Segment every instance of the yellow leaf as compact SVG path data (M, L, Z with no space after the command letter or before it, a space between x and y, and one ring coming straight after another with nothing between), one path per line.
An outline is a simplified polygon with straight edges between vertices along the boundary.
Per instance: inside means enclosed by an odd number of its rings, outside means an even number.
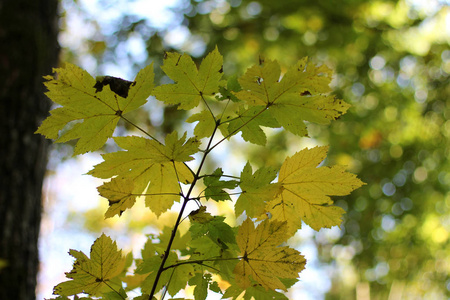
M216 46L216 48L204 58L198 70L195 64L190 56L186 54L171 53L167 53L162 68L165 73L177 83L163 85L156 88L153 93L156 98L168 104L178 104L180 109L188 110L196 107L204 96L208 96L216 94L219 89L219 84L223 73L222 69L223 59Z
M272 220L286 221L289 229L289 234L294 234L297 229L301 227L301 220L316 230L323 228L329 228L333 226L338 226L342 223L341 216L345 211L341 208L336 206L332 206L333 202L329 196L340 196L347 195L364 184L353 174L346 172L344 166L322 167L317 167L325 158L329 147L324 146L310 149L305 149L286 159L281 168L278 179L281 186L281 192L271 201L267 204L267 210L272 214Z
M137 195L133 194L134 184L132 180L128 178L119 178L117 177L97 188L101 196L107 198L109 202L109 208L105 214L105 218L109 218L114 216L117 214L120 216L127 208L131 208L135 202L136 196Z
M239 80L243 90L234 93L236 97L244 101L251 106L265 106L273 117L287 130L297 135L303 136L308 135L304 121L308 121L323 124L328 124L346 112L350 105L332 96L326 94L332 90L328 87L331 80L331 70L324 65L318 67L304 58L295 65L289 68L285 75L281 79L281 70L277 61L267 60L261 65L256 65L248 69L247 71Z
M75 295L81 293L86 293L93 296L97 296L104 292L115 292L119 293L121 286L111 280L123 271L125 264L125 258L122 257L121 250L117 250L116 244L107 236L103 234L93 244L90 251L91 257L89 258L82 252L74 250L70 250L70 254L76 258L71 272L66 273L66 277L72 279L61 283L54 287L54 294L65 296Z
M173 164L156 164L149 170L149 174L151 177L149 186L145 193L145 203L147 207L158 216L172 207L172 205L180 200L180 186L177 180L177 174Z
M179 140L175 138L176 133L165 138L168 146L163 145L153 140L135 136L121 137L113 138L121 148L128 150L115 152L102 155L104 162L97 165L88 174L105 179L117 176L124 178L133 183L132 191L127 187L120 191L133 194L134 195L122 199L118 204L111 206L106 215L107 218L121 213L122 209L131 207L134 203L133 196L146 195L145 204L158 216L172 206L175 201L179 201L180 197L180 187L179 182L184 183L192 182L193 178L193 173L182 161L172 161L182 159L189 160L191 154L198 150L198 144L195 140L189 139L184 145L185 135Z
M306 260L297 250L285 246L278 247L289 238L286 234L286 222L281 222L265 220L255 229L253 222L247 218L239 228L237 236L237 242L240 249L242 258L236 266L233 272L237 283L241 288L245 289L251 286L251 278L267 290L273 290L278 289L287 290L286 286L278 278L297 278L299 273L305 268Z
M130 87L128 97L124 98L113 92L108 85L97 91L96 87L96 80L84 70L74 65L67 63L65 67L53 70L59 75L57 77L47 76L45 84L48 89L47 96L54 102L62 106L51 111L51 115L42 124L36 132L42 134L51 139L56 139L55 142L64 142L75 139L79 139L74 150L74 155L96 150L103 146L107 139L111 137L119 119L122 115L143 105L153 89L153 65L148 66L139 72L135 80Z

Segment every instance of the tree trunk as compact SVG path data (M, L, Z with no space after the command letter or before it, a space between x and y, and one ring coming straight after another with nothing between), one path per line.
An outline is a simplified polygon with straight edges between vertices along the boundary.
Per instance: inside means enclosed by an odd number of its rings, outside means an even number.
M41 215L41 189L47 161L48 142L34 132L48 113L50 106L49 100L44 96L43 75L50 74L52 67L57 65L59 49L57 42L58 25L57 20L58 0L0 0L0 259L8 265L0 270L0 299L9 300L24 300L35 299L36 277L39 263L37 246Z

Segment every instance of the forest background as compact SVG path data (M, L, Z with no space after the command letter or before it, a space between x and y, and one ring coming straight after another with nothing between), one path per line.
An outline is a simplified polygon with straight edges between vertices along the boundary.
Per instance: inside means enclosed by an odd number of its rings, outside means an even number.
M68 61L79 65L92 74L116 76L131 80L139 69L150 63L161 64L165 49L184 52L200 59L217 45L224 56L224 72L241 74L261 56L277 60L287 67L306 55L318 63L324 63L336 70L333 86L337 95L353 105L342 119L327 126L309 124L310 139L300 139L285 133L272 133L268 140L268 148L277 150L277 156L261 147L245 145L235 140L233 145L216 156L216 160L229 161L230 168L243 169L242 153L251 153L251 162L258 167L268 164L281 164L280 157L293 154L304 146L330 144L329 164L344 164L368 185L335 202L347 211L342 227L316 232L304 227L289 243L303 252L311 262L301 274L301 281L291 292L292 296L311 299L447 299L450 293L450 162L450 83L450 10L446 1L325 1L271 0L249 1L243 0L169 1L159 8L162 1L64 1L60 3L60 43L62 47L61 62ZM80 158L71 158L71 145L55 145L50 155L49 169L44 189L45 212L42 225L40 245L41 265L38 298L49 297L53 286L63 280L63 271L70 271L72 259L66 254L69 248L88 252L93 240L103 231L112 236L123 250L139 249L144 241L143 234L156 233L165 226L171 226L174 215L168 213L158 220L150 213L135 208L119 219L101 220L107 202L96 194L97 181L84 174L101 159L99 154L85 155ZM145 115L133 115L135 122L140 124L150 116L145 128L163 135L181 126L182 112L160 107L149 107ZM167 80L155 65L159 82Z

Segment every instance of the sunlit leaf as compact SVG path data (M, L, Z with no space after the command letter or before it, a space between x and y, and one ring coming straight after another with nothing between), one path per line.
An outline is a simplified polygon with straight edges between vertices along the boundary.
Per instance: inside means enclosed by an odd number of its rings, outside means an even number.
M76 258L72 271L66 273L66 277L72 279L61 283L54 287L54 294L65 296L75 295L81 293L86 293L90 295L96 296L102 293L112 292L120 294L121 286L111 280L121 273L125 264L125 258L122 257L121 250L117 250L116 244L107 236L103 234L92 245L89 258L82 252L74 250L70 250L69 254Z
M190 155L198 151L199 142L193 138L186 140L186 134L179 140L176 132L167 136L165 146L153 140L135 136L121 137L113 138L121 148L128 150L115 152L102 155L104 162L97 165L88 174L101 178L110 178L118 175L123 178L127 179L129 183L133 183L133 187L124 187L122 183L123 191L133 195L128 198L124 207L123 203L121 208L130 208L134 202L131 197L144 195L146 206L150 208L155 214L159 215L171 207L175 201L179 201L180 195L180 187L179 182L185 183L193 181L193 176L191 170L181 161L186 161L192 159ZM122 210L114 209L107 213L107 217L114 216L113 212L120 214ZM109 199L110 204L117 203L117 199ZM105 187L100 189L104 191Z
M233 189L238 186L238 181L234 180L230 180L226 181L220 179L223 174L222 168L217 168L211 175L204 177L203 181L206 186L205 195L206 199L212 199L218 201L225 200L229 200L231 199L228 193L223 189Z
M286 290L287 288L279 278L297 278L299 273L304 269L306 262L305 258L296 250L285 246L279 246L287 240L286 227L286 222L269 221L265 220L255 228L253 223L250 219L246 219L239 229L237 237L237 242L241 251L241 259L234 269L237 284L242 288L245 289L251 286L251 278L267 290L272 290L279 289Z
M337 99L333 96L326 95L332 90L328 87L331 80L331 70L324 65L318 67L304 58L295 65L289 68L284 76L281 75L281 70L277 61L267 60L261 65L256 65L248 69L247 71L239 80L242 90L234 94L240 99L246 102L249 106L266 107L270 113L278 122L282 126L287 130L297 135L303 136L307 135L306 126L303 121L308 121L323 124L327 124L336 119L347 111L349 105L341 100Z
M152 64L141 70L130 86L128 97L124 98L113 92L108 85L104 86L101 91L96 91L96 80L84 70L74 65L67 63L64 68L55 69L57 76L46 76L47 82L44 83L48 89L47 96L54 102L62 106L51 111L51 115L45 120L36 132L42 134L56 142L65 142L75 139L79 139L74 150L74 155L96 150L103 146L107 139L111 137L121 116L143 105L151 94L154 76Z
M286 159L281 168L278 179L279 184L281 184L281 192L271 201L267 204L267 210L272 214L272 220L286 221L292 235L301 225L301 220L314 229L327 228L340 225L342 221L341 216L345 212L341 207L334 206L330 196L340 196L347 195L364 184L353 174L346 172L344 166L322 167L317 167L325 158L329 147L324 146L310 149L305 149Z
M179 109L189 110L199 105L200 101L206 96L210 96L216 94L219 90L219 84L223 73L222 69L223 59L216 46L216 48L204 58L198 70L190 55L185 54L171 53L167 53L162 68L165 73L177 83L163 85L154 89L153 95L159 100L163 101L167 104L177 104Z
M277 171L275 168L267 167L260 168L253 173L251 165L248 162L241 173L240 186L242 193L237 200L235 204L235 212L237 216L242 214L245 211L248 217L257 217L261 215L265 212L265 208L268 201L272 200L279 191L279 184L270 183L275 179Z

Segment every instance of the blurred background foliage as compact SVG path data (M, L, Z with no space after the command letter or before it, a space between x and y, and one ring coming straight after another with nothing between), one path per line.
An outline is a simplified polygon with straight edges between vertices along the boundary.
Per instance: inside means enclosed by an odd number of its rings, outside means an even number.
M330 126L309 125L310 143L331 145L329 164L344 164L368 185L335 202L348 212L338 234L328 234L326 229L313 235L322 265L327 271L331 284L325 299L447 299L450 295L450 84L450 8L447 1L428 0L373 1L353 0L331 1L282 0L240 0L178 1L160 18L149 17L145 11L127 9L138 1L96 1L101 13L94 15L90 2L62 0L61 42L64 47L62 60L77 63L92 73L114 75L131 79L138 70L154 60L158 82L168 82L158 67L162 62L164 51L183 51L199 59L217 45L224 56L224 73L241 74L260 57L276 59L286 67L307 55L320 64L325 63L336 71L333 86L337 95L353 105L348 113ZM303 141L288 134L271 132L267 148L248 146L236 141L238 147L253 154L250 160L254 165L281 164L283 158L301 149ZM161 135L181 126L184 120L183 114L175 109L159 107L153 103L151 108L133 116L137 123L145 124L146 129ZM105 210L99 208L85 213L85 227L98 232L105 224L96 220ZM129 220L131 226L138 231L157 219L143 216ZM63 153L71 151L59 146Z

